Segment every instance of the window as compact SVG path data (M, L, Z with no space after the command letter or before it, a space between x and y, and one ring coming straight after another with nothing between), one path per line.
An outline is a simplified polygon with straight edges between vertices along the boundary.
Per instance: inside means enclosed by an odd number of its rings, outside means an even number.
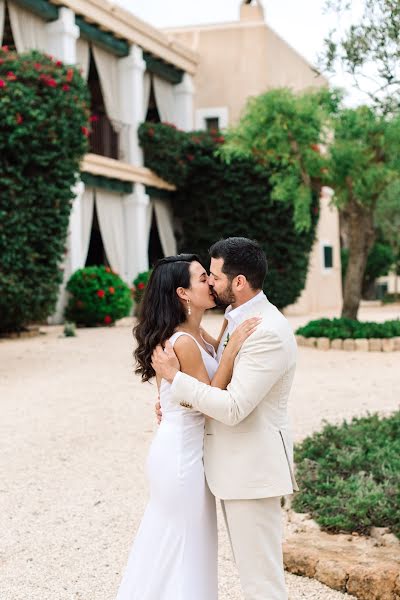
M323 247L323 263L324 269L329 269L333 268L333 246L324 244Z
M206 117L205 120L206 128L208 131L215 130L219 130L219 118L217 117Z

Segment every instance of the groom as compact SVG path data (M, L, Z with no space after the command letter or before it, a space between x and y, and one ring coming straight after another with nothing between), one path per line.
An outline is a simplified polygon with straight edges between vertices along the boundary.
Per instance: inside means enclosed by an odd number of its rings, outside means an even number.
M210 249L211 261L209 282L220 304L229 304L225 314L228 324L218 349L219 359L234 328L249 317L262 316L262 321L255 332L245 341L235 361L232 379L226 390L209 386L179 371L179 364L171 346L167 344L165 352L159 346L153 354L153 366L158 375L171 383L172 401L189 409L193 408L210 417L207 421L204 446L204 462L207 481L213 494L221 499L222 509L246 600L287 600L284 576L282 549L282 521L280 498L297 490L292 464L292 441L288 426L287 403L295 371L296 357L296 342L290 326L278 309L269 302L262 289L267 270L267 261L264 253L257 243L246 238L232 237L215 243Z

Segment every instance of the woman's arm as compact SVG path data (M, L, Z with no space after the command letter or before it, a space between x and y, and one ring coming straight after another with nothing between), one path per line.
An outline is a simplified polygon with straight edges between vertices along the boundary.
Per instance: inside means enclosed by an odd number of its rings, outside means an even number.
M228 322L226 319L224 319L220 333L217 339L213 338L208 332L201 327L200 330L202 336L205 341L210 344L214 347L215 351L217 351L222 338L224 332L227 326Z

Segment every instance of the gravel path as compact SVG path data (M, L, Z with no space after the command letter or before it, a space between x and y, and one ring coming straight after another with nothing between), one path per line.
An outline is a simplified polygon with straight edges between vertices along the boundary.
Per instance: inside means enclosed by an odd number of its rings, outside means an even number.
M154 389L151 385L141 385L132 372L130 322L112 328L79 330L77 338L63 338L59 327L45 328L46 335L30 339L0 341L0 600L113 600L133 537L145 505L147 492L143 472L143 464L155 427L153 415ZM296 440L321 427L323 418L332 421L373 410L388 412L398 408L398 383L395 367L399 360L399 354L350 354L338 351L322 352L301 347L291 409ZM220 530L220 600L241 600L238 581L224 529ZM308 599L338 600L347 597L314 581L287 575L291 600ZM206 319L210 330L217 328L219 319L215 314Z

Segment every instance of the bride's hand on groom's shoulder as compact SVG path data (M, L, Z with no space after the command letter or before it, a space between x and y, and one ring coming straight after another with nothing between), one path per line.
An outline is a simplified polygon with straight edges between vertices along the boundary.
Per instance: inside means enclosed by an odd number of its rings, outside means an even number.
M229 340L226 347L235 357L240 350L243 344L254 331L255 331L262 320L262 317L253 317L246 320L238 326L229 338Z

